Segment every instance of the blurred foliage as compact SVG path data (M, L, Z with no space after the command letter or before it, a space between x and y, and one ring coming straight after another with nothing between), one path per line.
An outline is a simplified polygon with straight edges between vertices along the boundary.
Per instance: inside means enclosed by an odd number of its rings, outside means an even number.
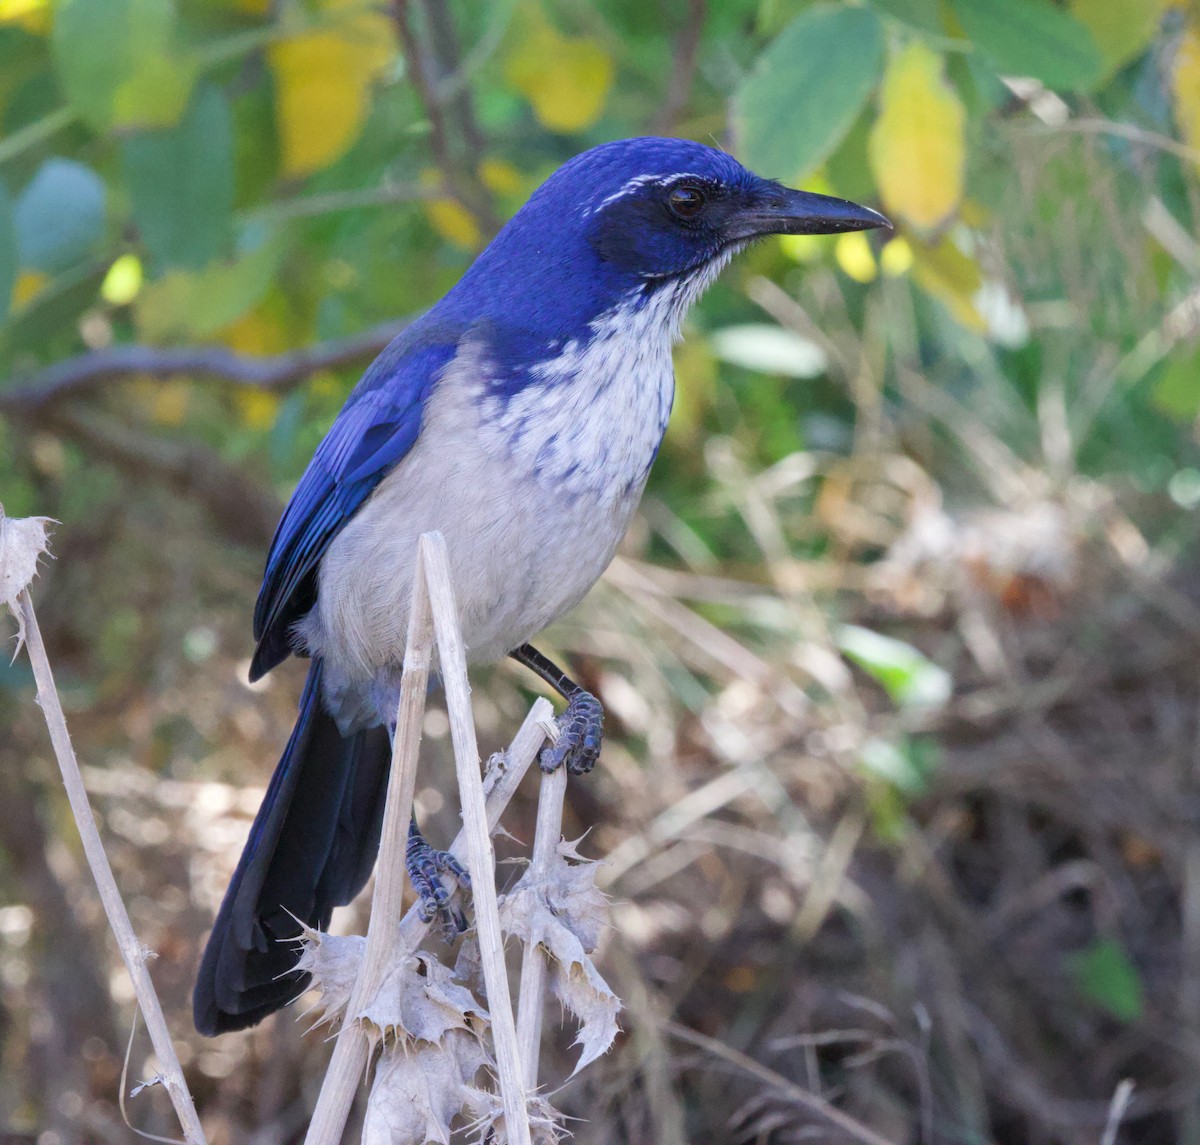
M217 347L241 363L350 337L429 306L550 171L583 148L618 137L660 132L720 143L763 174L882 207L896 232L769 240L737 260L697 308L675 358L680 385L669 433L628 552L635 555L553 639L584 661L616 724L582 829L617 807L595 837L607 851L634 841L661 860L658 812L722 768L767 768L782 795L751 827L784 854L783 875L746 874L709 838L680 865L726 872L721 903L697 879L665 904L647 980L677 951L697 999L662 988L690 1021L761 1049L773 1019L861 1022L813 1001L816 980L930 1007L938 1024L934 1098L880 1070L881 1088L940 1115L935 1140L1094 1141L1116 1078L1159 1087L1141 1109L1146 1143L1200 1134L1200 1101L1182 1096L1200 1033L1158 1027L1196 973L1179 933L1181 869L1200 870L1172 830L1196 798L1188 777L1135 739L1192 695L1176 677L1129 683L1135 648L1162 674L1196 641L1196 609L1169 585L1195 540L1200 477L1200 15L1196 0L662 0L0 0L0 499L9 515L48 514L62 521L52 640L73 706L94 737L170 780L153 799L122 771L106 790L161 827L162 870L142 871L132 842L125 863L160 948L175 936L178 999L221 880L210 863L240 844L236 792L200 780L261 781L289 723L290 701L229 683L248 648L248 612L272 519L366 360L361 353L268 386L143 366L114 367L75 389L40 393L65 361L85 374L113 348ZM0 1027L6 1076L14 1078L28 1038L42 1083L0 1082L0 1107L24 1125L64 1087L112 1086L107 1025L88 1080L54 1071L50 1037L29 1016ZM53 890L69 859L36 860L9 826L0 876L18 906L0 909L0 932L32 943L25 901L62 944L81 942ZM297 1092L300 1051L285 1042L192 1051L201 1091L234 1126L257 1123L236 1073L276 1061ZM689 1089L688 1123L709 1139L790 1141L773 1107L731 1115L703 1085ZM1086 763L986 739L1009 717L1027 735L1087 745ZM0 998L18 1015L32 964L0 945ZM664 1076L645 1074L646 1141L670 1142ZM1115 764L1091 771L1112 735L1156 773L1152 783ZM497 741L520 708L515 687L488 677ZM0 722L29 695L28 675L0 664ZM855 879L854 894L793 883L815 845L820 877ZM946 1031L968 1010L992 1025L971 1032L986 1074ZM1099 870L1111 886L1094 919L1073 897ZM630 935L656 882L630 868ZM822 1051L842 1090L856 1096L850 1052ZM1068 886L1052 920L1019 898ZM206 888L193 900L154 912L182 884ZM962 965L995 976L953 992ZM763 950L786 962L772 996ZM859 1115L886 1128L891 1113L865 1101ZM1130 692L1141 707L1112 733ZM813 1083L811 1046L794 1069ZM617 1084L596 1101L634 1101Z

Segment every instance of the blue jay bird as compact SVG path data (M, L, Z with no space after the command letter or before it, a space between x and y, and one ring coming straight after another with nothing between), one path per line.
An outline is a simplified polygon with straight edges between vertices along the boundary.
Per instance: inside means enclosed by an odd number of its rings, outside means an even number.
M671 349L687 310L736 252L764 235L833 233L889 226L879 213L843 200L796 190L756 176L722 151L679 139L637 138L597 146L565 164L539 187L446 296L386 348L358 383L303 475L274 536L254 617L254 680L293 654L312 658L296 725L270 783L203 956L193 1002L196 1027L206 1035L250 1026L298 996L306 981L295 968L299 922L325 929L335 906L348 903L369 878L378 846L418 536L436 528L446 539L469 661L479 663L511 656L537 673L567 701L559 739L540 756L542 768L590 771L601 748L600 703L527 643L580 601L607 566L637 506L666 427L674 389ZM413 831L406 862L428 917L448 910L439 873L466 874Z

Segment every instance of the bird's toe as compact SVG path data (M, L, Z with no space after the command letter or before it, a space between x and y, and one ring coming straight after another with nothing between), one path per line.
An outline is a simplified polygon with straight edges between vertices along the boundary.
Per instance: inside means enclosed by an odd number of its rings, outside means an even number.
M465 915L454 900L457 889L470 887L470 877L465 867L449 852L433 848L423 837L414 819L410 826L405 858L407 872L418 896L420 917L426 924L438 918L449 935L456 935L463 932L467 926ZM448 889L444 878L448 874L458 886Z
M564 764L571 775L582 775L591 771L598 759L602 744L603 710L597 698L588 692L580 691L571 698L565 711L558 721L559 737L542 751L539 761L542 771L551 772Z

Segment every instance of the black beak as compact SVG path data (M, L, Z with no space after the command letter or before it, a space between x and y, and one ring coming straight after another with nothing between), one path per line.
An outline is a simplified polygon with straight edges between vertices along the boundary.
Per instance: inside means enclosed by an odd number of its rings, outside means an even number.
M758 194L729 218L726 232L730 240L750 239L772 234L828 234L880 228L892 229L889 220L876 211L839 198L776 186Z

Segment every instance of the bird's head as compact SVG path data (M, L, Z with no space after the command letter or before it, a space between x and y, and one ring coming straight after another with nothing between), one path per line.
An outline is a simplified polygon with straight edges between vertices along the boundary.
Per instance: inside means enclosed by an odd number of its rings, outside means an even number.
M772 234L823 234L888 226L887 220L876 212L844 200L788 188L750 172L725 152L686 140L641 138L596 147L565 166L543 187L548 197L574 193L582 199L580 216L586 239L603 261L648 281L690 275L755 239Z
M791 189L748 170L725 152L688 140L648 137L611 142L588 150L563 165L538 188L463 278L461 294L470 295L472 304L497 318L496 307L522 310L524 323L563 326L590 319L636 292L653 293L670 286L682 310L707 285L732 254L754 240L772 234L825 234L890 226L878 212L841 199Z

